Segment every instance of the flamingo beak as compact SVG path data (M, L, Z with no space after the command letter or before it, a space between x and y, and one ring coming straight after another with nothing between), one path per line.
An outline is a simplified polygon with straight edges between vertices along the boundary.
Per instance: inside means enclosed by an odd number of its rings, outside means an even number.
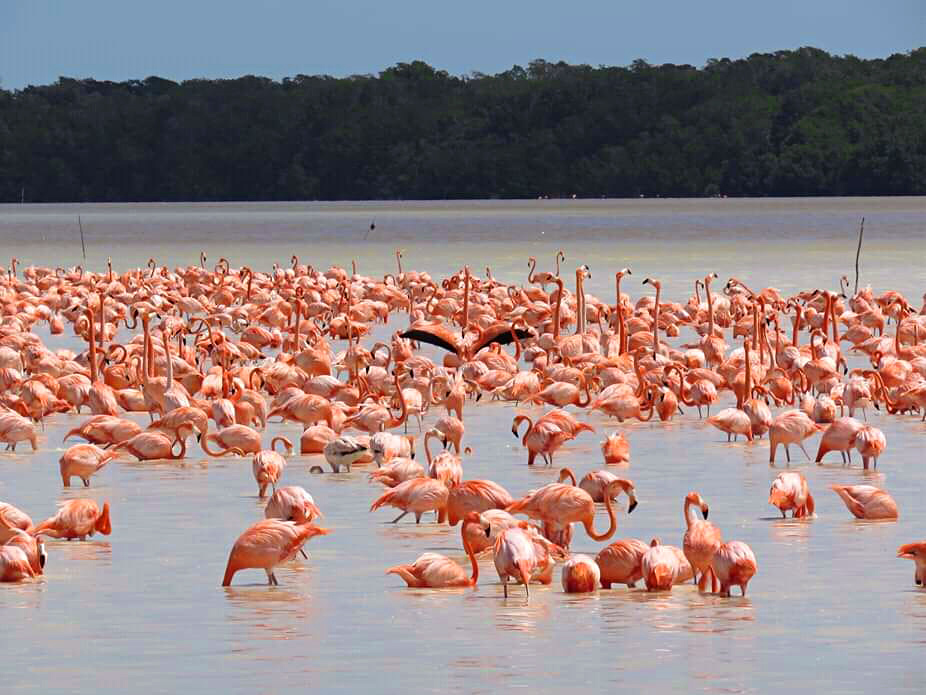
M487 539L491 537L491 526L488 526L484 529L485 535Z
M629 506L628 507L628 514L633 512L636 507L637 507L638 503L637 499L635 497L631 497Z
M47 555L44 543L38 543L39 553L39 562L41 567L44 568L46 564L47 559Z
M702 509L703 518L707 521L709 514L709 508L705 505Z

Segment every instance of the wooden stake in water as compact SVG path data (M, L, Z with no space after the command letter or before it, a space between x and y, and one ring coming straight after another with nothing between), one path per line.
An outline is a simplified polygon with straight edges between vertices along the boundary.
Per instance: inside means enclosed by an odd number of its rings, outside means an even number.
M78 222L80 231L80 235L82 247L83 260L86 261L86 252L84 238L80 216L78 216Z
M857 294L858 290L859 266L859 259L864 229L865 218L863 217L861 221L859 233L858 244L855 265L855 287L854 294Z

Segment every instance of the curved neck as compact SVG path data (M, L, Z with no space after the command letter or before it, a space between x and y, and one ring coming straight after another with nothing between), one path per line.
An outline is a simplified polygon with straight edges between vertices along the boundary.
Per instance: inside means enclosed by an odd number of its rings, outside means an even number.
M564 482L568 478L572 486L575 487L577 483L575 476L572 471L568 468L563 468L560 472L559 476L560 482Z
M585 523L586 532L589 537L596 541L603 541L608 539L613 535L616 530L616 518L611 499L611 493L610 488L606 488L604 495L604 502L609 519L609 526L608 530L601 534L595 532L593 526L594 519L588 519Z
M405 422L407 415L407 406L402 388L399 383L399 378L397 370L394 376L394 382L401 409L401 413L398 418L392 417L391 423L388 427L395 427Z
M714 335L714 325L713 302L712 295L710 289L710 279L705 279L704 285L707 298L708 310L708 321L709 325L708 330L708 335L713 338Z
M557 277L555 280L558 288L557 300L555 306L553 319L554 323L553 328L553 334L554 342L558 341L559 337L560 323L561 307L564 289L564 285L561 279Z
M686 526L689 530L694 522L698 521L696 513L690 500L686 498L684 505L684 515L686 523Z
M534 274L536 267L536 263L537 263L535 258L531 257L529 260L529 272L527 280L529 284L534 284Z

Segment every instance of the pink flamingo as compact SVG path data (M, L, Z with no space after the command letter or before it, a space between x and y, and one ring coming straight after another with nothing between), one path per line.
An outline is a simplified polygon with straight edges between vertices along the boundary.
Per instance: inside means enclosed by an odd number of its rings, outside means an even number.
M711 567L715 575L720 580L720 596L730 596L730 590L732 586L739 586L744 597L748 583L757 571L757 563L754 553L748 545L739 541L731 541L721 545L716 551L712 560Z
M490 527L482 522L477 512L469 512L464 518L461 532L463 547L470 561L472 573L468 578L462 567L448 557L434 553L425 553L418 557L414 563L407 565L397 565L386 570L386 574L397 574L412 588L475 587L478 581L479 569L474 550L468 538L470 533L480 533L488 537L490 533Z
M804 518L814 516L815 504L805 477L800 472L787 471L779 474L772 484L770 490L768 503L779 508L784 519L787 511L791 509L793 518Z
M264 569L267 575L269 585L279 585L274 572L275 567L292 559L307 541L316 536L329 534L329 529L317 527L309 522L299 523L274 519L265 519L254 524L244 531L235 542L230 552L222 586L230 586L234 575L239 571L245 569Z

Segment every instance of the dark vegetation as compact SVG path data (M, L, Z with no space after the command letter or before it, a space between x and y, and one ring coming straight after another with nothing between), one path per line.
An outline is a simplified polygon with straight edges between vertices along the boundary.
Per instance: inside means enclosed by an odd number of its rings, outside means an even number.
M0 201L85 201L165 201L531 197L539 195L628 196L926 194L926 48L877 60L832 56L815 48L711 61L703 68L635 62L629 67L598 67L539 61L495 75L452 76L420 62L398 64L375 76L330 77L300 75L280 81L250 76L229 80L194 80L178 83L156 77L119 83L61 78L55 84L0 92Z

